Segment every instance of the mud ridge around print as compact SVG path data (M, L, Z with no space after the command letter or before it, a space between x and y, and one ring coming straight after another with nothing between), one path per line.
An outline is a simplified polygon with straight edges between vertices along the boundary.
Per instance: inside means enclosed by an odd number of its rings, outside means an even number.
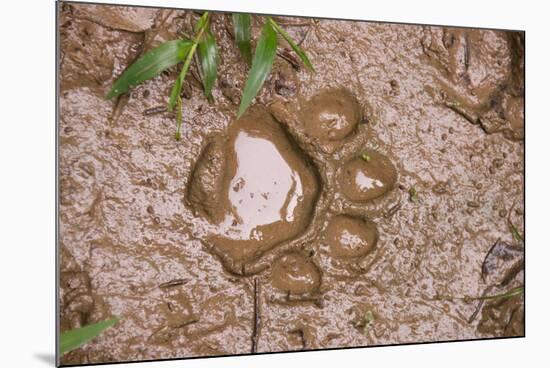
M230 14L212 12L211 29L217 41L220 63L212 100L205 99L196 65L192 64L183 92L182 140L174 140L175 116L164 108L178 69L172 68L112 101L103 99L119 75L139 57L161 43L191 33L195 11L69 3L58 6L59 46L59 327L62 332L119 316L120 321L96 338L61 357L61 364L71 365L475 339L524 335L524 293L492 298L524 286L524 34L519 32L285 17L273 17L308 54L316 69L314 73L278 55L270 74L251 107L239 120L235 118L249 68L235 45ZM257 39L265 18L256 14L252 18L252 37ZM290 53L290 45L280 42L281 56Z

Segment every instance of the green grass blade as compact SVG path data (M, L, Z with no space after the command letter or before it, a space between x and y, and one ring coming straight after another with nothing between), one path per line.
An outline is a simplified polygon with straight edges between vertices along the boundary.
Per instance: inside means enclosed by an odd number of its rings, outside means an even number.
M313 66L305 52L298 46L286 31L279 26L270 16L269 21L272 25L276 32L280 34L288 43L294 51L300 58L305 65L312 71L315 72L315 70Z
M176 98L177 102L176 113L176 129L175 138L178 142L181 138L181 129L183 121L183 120L182 99L180 95L177 95Z
M180 73L172 89L168 105L168 111L172 111L177 101L177 96L181 94L182 86L190 65L192 59L194 54L197 47L197 45L195 42L191 47L186 56L184 64Z
M513 236L516 241L524 242L524 238L523 237L520 233L516 226L510 221L509 222L509 226Z
M200 35L208 25L209 23L209 12L204 12L194 27L194 30L197 35Z
M524 288L522 285L521 287L517 287L512 289L507 292L500 294L475 298L472 298L478 300L483 300L498 299L503 298L507 299L524 293Z
M120 320L116 317L109 320L99 322L95 324L88 325L81 328L76 329L67 331L61 334L60 339L60 355L75 349L96 337L106 329L112 326Z
M250 28L251 18L249 14L243 14L233 13L232 16L235 38L236 43L241 53L247 62L250 64L252 60L251 43Z
M141 57L133 64L127 68L114 84L112 88L105 98L110 99L126 92L132 87L156 76L165 70L177 64L183 60L192 44L192 41L180 40L174 40L163 43L156 48L150 51Z
M211 92L215 82L217 75L217 48L215 39L211 32L207 31L204 35L202 41L198 44L199 53L199 57L201 64L203 72L203 83L205 95L208 97L211 96Z
M237 116L237 119L241 117L257 94L262 86L270 71L273 64L276 53L277 43L277 35L270 22L266 22L263 28L257 44L250 72L246 82L243 94Z

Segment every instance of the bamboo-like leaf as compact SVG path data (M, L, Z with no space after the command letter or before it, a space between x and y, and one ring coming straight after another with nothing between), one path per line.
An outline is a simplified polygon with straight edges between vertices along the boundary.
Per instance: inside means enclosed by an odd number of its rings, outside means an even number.
M202 34L202 30L203 32L205 28L206 29L209 23L209 12L204 12L201 16L196 24L195 23L194 30L197 35L198 35Z
M237 116L237 119L241 117L257 94L262 86L270 71L273 64L277 46L277 35L272 26L271 22L266 22L263 28L257 44L250 72L246 82L243 94Z
M180 95L183 83L190 65L192 59L197 47L197 43L193 43L186 56L184 64L180 73L171 91L170 97L168 105L168 111L172 111L177 101L177 96Z
M279 26L270 16L268 20L271 23L276 32L280 34L288 43L294 51L311 71L315 71L313 66L305 52L298 46L286 31Z
M206 97L211 96L211 92L215 82L217 75L217 49L216 42L214 37L210 31L206 31L202 39L199 43L198 47L199 51L199 57L201 64L203 72L203 82L204 90Z
M234 29L235 39L237 45L241 53L247 62L251 63L252 58L250 28L251 18L249 14L245 14L233 13L232 16Z
M509 226L513 236L516 241L524 242L524 238L523 237L520 233L516 226L510 221L509 222Z
M154 49L145 54L123 72L123 73L114 84L112 88L105 98L110 99L126 92L132 87L156 76L165 70L183 61L189 49L192 45L192 41L182 40L174 40L163 43Z
M471 299L479 300L483 300L498 299L502 298L507 299L524 293L524 288L522 285L521 287L517 287L512 289L507 292L500 294L488 296L473 298Z
M81 328L71 330L61 333L60 340L60 354L63 354L67 352L75 349L96 337L106 329L112 326L120 320L116 317L109 320L99 322L95 324L88 325Z

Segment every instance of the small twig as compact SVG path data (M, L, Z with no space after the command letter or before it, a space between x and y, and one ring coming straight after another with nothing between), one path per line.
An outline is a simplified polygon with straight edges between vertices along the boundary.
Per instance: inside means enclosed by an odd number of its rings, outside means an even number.
M470 62L470 45L469 38L467 35L465 38L464 58L465 73L466 71L467 73L469 68Z
M160 289L168 288L185 284L189 281L188 280L182 279L176 279L160 284L159 287Z
M297 44L299 46L301 46L304 41L305 43L306 38L308 37L311 30L312 20L310 20L307 26L307 29L302 38Z
M482 307L485 302L485 300L483 299L481 300L479 300L478 304L474 312L468 319L468 323L472 323L475 319L479 313Z
M278 22L276 23L287 26L291 26L299 27L306 26L311 24L311 20L309 20L306 22L297 22L287 21L279 17L274 16L273 18Z
M257 352L257 349L259 337L259 330L261 321L260 310L260 286L258 278L254 278L254 315L253 322L252 343L251 351L253 354Z
M399 202L389 208L384 215L385 218L391 218L396 212L400 210L401 206L401 203Z
M167 111L167 109L165 105L161 105L163 106L158 106L147 109L143 111L143 115L146 116L148 116L157 114L162 113Z
M300 70L300 64L298 60L293 54L291 54L289 50L285 48L281 49L283 50L277 50L276 54L283 59L290 63L293 68L298 71Z

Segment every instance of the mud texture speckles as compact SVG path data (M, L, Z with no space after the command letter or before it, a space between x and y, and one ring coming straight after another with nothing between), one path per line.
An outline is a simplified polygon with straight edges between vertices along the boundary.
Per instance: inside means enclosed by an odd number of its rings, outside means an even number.
M372 150L368 150L363 152L360 157L351 160L343 165L338 174L338 182L341 190L349 200L359 202L365 202L375 199L384 195L394 188L397 178L397 172L392 162L384 155Z
M206 241L212 244L215 252L220 254L227 267L235 271L239 270L237 264L259 257L265 251L300 234L310 222L314 207L320 188L314 167L308 163L300 150L283 130L263 108L252 108L245 116L231 124L227 133L227 141L225 146L218 137L206 147L192 175L189 192L192 206L207 214L216 227L214 233L206 235Z

